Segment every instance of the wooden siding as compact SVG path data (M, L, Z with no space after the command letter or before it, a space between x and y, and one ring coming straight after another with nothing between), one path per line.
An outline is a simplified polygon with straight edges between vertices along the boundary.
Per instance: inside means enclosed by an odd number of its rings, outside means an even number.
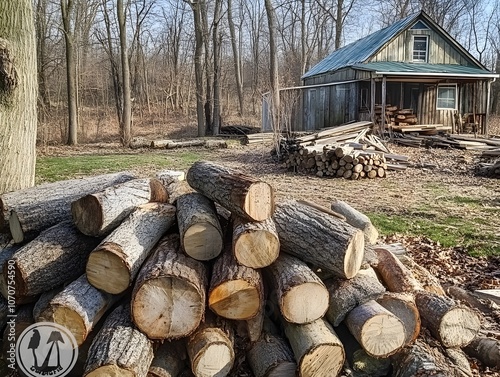
M329 73L322 75L304 79L304 86L313 85L317 85L326 84L334 82L340 82L354 80L363 79L367 77L369 78L370 73L361 71L354 70L350 68L346 68L333 73Z

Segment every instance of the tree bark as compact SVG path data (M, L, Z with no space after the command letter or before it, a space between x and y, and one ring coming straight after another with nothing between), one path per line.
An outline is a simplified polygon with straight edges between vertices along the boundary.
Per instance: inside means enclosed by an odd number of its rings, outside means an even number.
M326 314L329 322L336 327L342 322L351 310L360 305L377 298L385 292L385 288L377 279L370 276L357 274L354 278L348 280L337 278L327 280L325 283L328 289L330 297L328 310Z
M117 308L109 315L98 334L92 343L87 360L84 377L113 376L133 377L146 376L151 363L153 359L153 348L151 342L144 334L137 330L131 320L128 305L122 305Z
M239 115L242 116L244 115L244 102L243 79L241 69L240 51L239 51L237 43L237 39L233 17L232 6L232 0L228 0L227 5L228 22L230 34L232 51L233 53L233 62L235 70L236 89L237 89L239 108Z
M154 358L148 372L148 377L178 377L184 369L185 365L184 361L187 355L186 355L185 345L180 341L176 342L164 342L154 353Z
M435 294L422 291L416 293L416 302L421 318L423 326L429 329L433 336L441 342L446 347L462 347L471 342L478 333L481 325L479 316L475 312L468 308L459 306L455 301L445 296L440 296Z
M15 289L16 300L22 301L63 284L72 281L84 273L87 257L100 240L82 235L70 222L65 222L48 229L40 234L37 238L17 251L13 257ZM4 276L7 276L9 266L4 265Z
M353 278L359 270L363 260L364 252L364 237L361 231L334 217L308 206L303 205L293 201L288 201L278 205L273 217L278 231L282 251L291 254L324 270L332 273L341 278Z
M245 320L250 319L256 316L261 308L264 297L264 290L261 273L251 268L237 264L237 262L234 258L229 247L226 247L225 251L215 262L213 267L208 298L208 304L211 310L220 316L228 319L239 320Z
M215 205L210 199L198 193L191 193L180 196L177 200L177 221L180 235L181 245L186 254L195 259L205 261L213 259L219 255L223 248L223 232L217 216Z
M278 52L276 38L277 27L276 24L276 13L271 0L266 0L264 1L268 23L269 37L270 65L269 75L271 92L271 106L272 128L276 136L280 132L280 103L279 80Z
M107 187L128 181L134 178L133 174L126 172L102 175L86 178L68 180L45 184L10 193L4 194L0 198L0 232L9 225L15 242L19 243L34 238L40 231L63 221L71 220L71 203L84 195L103 190Z
M97 246L89 256L86 268L87 278L91 284L97 288L113 294L119 294L126 290L133 282L141 266L154 246L162 236L175 221L175 207L167 204L149 203L139 207L117 228Z
M251 343L255 342L259 339L262 334L265 316L266 313L265 300L263 300L256 316L250 319L246 320L246 326L247 334L248 338Z
M224 377L228 375L234 363L235 356L234 351L234 337L233 330L227 321L207 312L206 319L189 339L187 345L187 350L191 364L191 370L196 377L209 377L211 376Z
M411 293L422 290L424 290L420 283L416 280L411 271L406 268L397 258L397 257L388 250L383 248L375 248L375 253L377 254L378 264L374 268L380 275L384 283L390 292L404 293L406 292Z
M329 296L328 291L319 277L303 262L297 258L285 254L281 254L276 261L267 268L270 276L271 284L276 292L277 298L281 313L286 321L300 324L312 322L322 317L326 312L328 308Z
M477 359L484 365L492 368L496 368L500 367L500 344L499 340L493 338L481 337L477 337L472 340L464 349L468 355Z
M287 377L294 376L297 366L294 357L293 352L288 344L283 338L270 334L266 334L254 343L247 353L247 360L255 376L256 377Z
M18 1L2 1L0 5L0 59L1 63L0 76L0 194L33 186L35 181L35 174L37 122L37 92L36 43L32 10L32 0L20 0Z
M344 216L349 224L357 228L362 230L365 236L365 241L369 244L375 244L378 238L378 232L376 228L372 225L371 220L367 216L360 212L355 209L345 202L338 200L331 204L331 209L336 212Z
M320 319L308 324L292 324L284 321L285 333L292 347L298 366L299 375L303 377L327 377L338 376L342 369L345 359L345 354L343 346L333 329L324 319Z
M96 324L113 304L119 300L120 296L114 296L99 290L92 286L87 280L86 275L82 276L70 284L54 297L50 301L48 306L40 315L40 319L47 322L55 322L65 327L75 336L78 346L82 345Z
M280 244L279 239L274 221L270 218L264 221L256 222L246 220L236 216L233 221L233 254L238 263L248 267L257 269L268 266L276 260L279 254L280 248Z
M399 261L411 271L413 275L416 279L421 285L423 289L429 292L438 294L439 295L445 295L445 292L440 283L438 278L433 275L425 268L419 265L410 257L406 255L402 255L398 257Z
M404 324L394 315L376 302L372 300L353 309L346 318L346 324L353 335L368 355L375 357L387 357L397 352L404 346L406 337Z
M128 216L136 207L151 202L167 202L168 196L166 189L159 180L146 178L134 180L110 187L102 191L87 195L73 202L71 206L72 217L77 228L83 233L90 236L104 236L108 234L120 224L122 220Z
M178 234L172 234L163 238L152 255L143 266L137 278L132 295L131 307L133 320L137 327L151 339L176 339L187 336L196 330L204 316L205 308L207 281L207 271L202 263L185 256L180 250Z
M122 145L128 148L131 138L131 129L132 107L131 95L130 74L127 41L126 18L127 20L126 7L124 7L123 0L117 0L117 18L119 26L120 47L120 51L122 70L122 87L123 103L122 116L120 126L120 134Z
M254 221L263 221L270 217L274 211L274 191L270 185L257 179L213 163L202 161L193 163L187 174L187 180L191 187L229 210L233 213L241 217Z
M386 293L375 301L389 311L401 320L404 325L406 337L405 340L405 346L414 342L420 333L421 324L420 315L413 296L409 294Z

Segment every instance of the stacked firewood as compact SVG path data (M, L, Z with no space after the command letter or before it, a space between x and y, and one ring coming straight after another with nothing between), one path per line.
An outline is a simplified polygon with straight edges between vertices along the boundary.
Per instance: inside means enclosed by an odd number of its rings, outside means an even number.
M197 377L237 375L235 364L243 355L256 377L277 376L337 376L350 367L361 372L379 376L387 374L392 364L393 376L412 376L416 370L432 375L453 375L456 360L466 360L460 346L478 358L482 354L483 338L477 338L481 322L478 314L448 297L428 272L409 260L403 264L387 246L373 246L379 235L368 218L344 202L336 201L329 209L310 202L290 200L275 204L273 188L260 180L209 162L197 162L188 170L185 181L183 172L160 172L155 179L139 179L126 173L53 183L0 196L0 227L11 232L15 243L0 252L1 271L0 288L6 298L15 286L17 336L33 321L54 322L66 327L74 335L79 346L79 359L71 376L178 376L186 370ZM445 354L418 338L422 323L449 352ZM5 326L7 317L7 302L0 299L0 319ZM235 347L235 340L244 338L246 347ZM487 345L499 346L495 339L486 339ZM3 369L0 375L9 375L9 370Z
M392 115L390 115L390 119L391 123L389 124L393 125L403 127L411 125L414 125L418 123L416 114L414 114L412 109L397 109L392 111L391 110Z

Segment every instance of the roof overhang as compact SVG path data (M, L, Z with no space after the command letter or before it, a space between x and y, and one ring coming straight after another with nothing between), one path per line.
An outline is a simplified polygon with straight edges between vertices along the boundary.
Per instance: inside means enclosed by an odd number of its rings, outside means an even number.
M412 77L435 77L454 78L458 79L469 78L485 79L490 78L499 78L500 74L493 73L463 74L449 73L427 72L402 72L380 71L374 71L374 74L382 76Z

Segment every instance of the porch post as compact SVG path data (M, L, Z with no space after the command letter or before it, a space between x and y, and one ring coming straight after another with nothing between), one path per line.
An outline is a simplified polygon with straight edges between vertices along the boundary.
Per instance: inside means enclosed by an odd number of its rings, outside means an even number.
M382 119L380 132L380 136L382 136L385 130L386 110L386 84L387 86L386 80L386 76L383 76L382 81Z
M370 103L370 107L371 119L375 126L375 119L376 121L375 112L375 105L376 85L375 78L371 77L371 84Z
M491 88L492 80L491 79L487 80L487 95L486 102L485 119L484 132L487 137L489 133L489 128L488 126L490 109L491 103L490 105L491 98L490 100L491 94Z

